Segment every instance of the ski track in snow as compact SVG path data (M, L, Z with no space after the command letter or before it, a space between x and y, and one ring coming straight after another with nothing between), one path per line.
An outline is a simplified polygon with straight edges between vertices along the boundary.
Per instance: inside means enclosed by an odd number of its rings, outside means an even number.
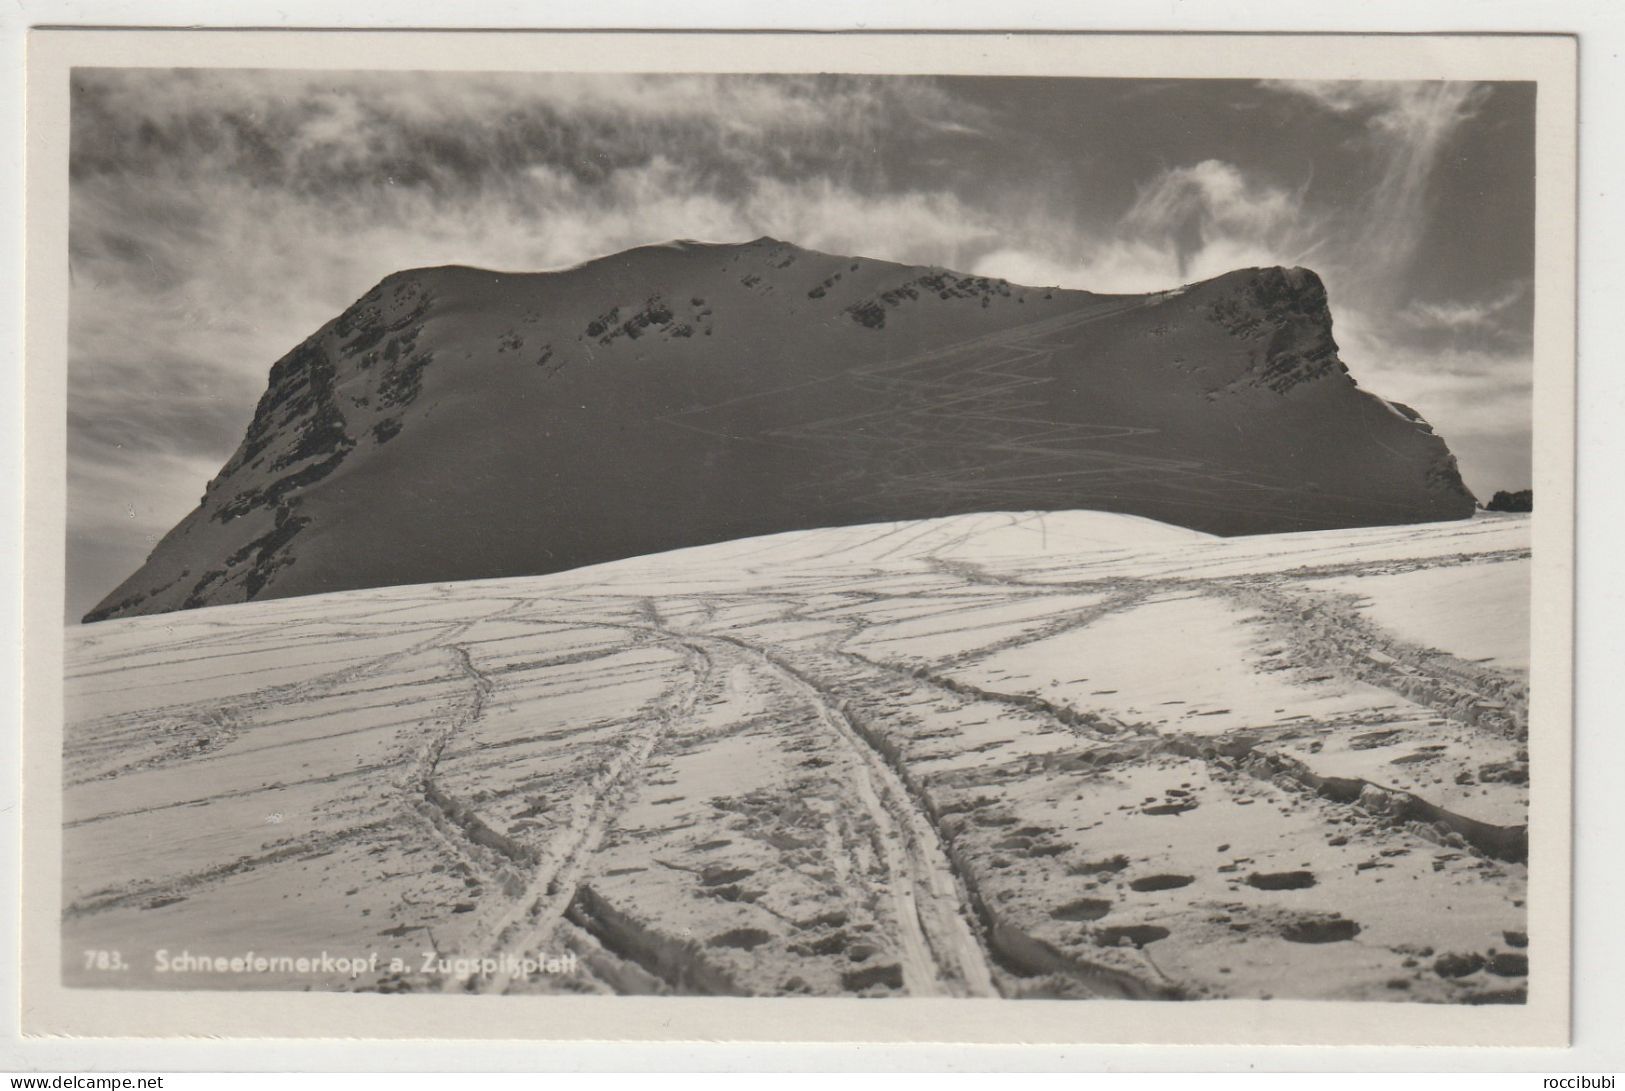
M1129 518L1085 513L996 514L793 533L540 577L363 591L101 623L70 635L64 809L64 976L69 983L107 985L79 964L82 948L121 948L136 968L119 986L215 985L147 970L158 947L229 954L376 951L406 967L329 980L272 973L231 980L231 987L444 991L1110 997L1305 997L1512 1003L1522 998L1527 786L1527 634L1515 631L1527 586L1528 520L1516 518L1223 540ZM1421 643L1377 623L1395 610L1380 578L1400 575L1436 610L1432 583L1509 605L1493 658ZM515 959L575 954L572 974L513 974ZM1410 634L1462 630L1417 623Z

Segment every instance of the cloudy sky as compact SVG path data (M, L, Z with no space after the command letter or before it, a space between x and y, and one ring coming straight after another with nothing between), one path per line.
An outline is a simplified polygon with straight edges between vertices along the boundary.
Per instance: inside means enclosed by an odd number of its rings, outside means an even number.
M77 69L72 109L68 615L77 617L140 564L157 539L186 513L241 438L272 362L393 270L451 263L537 271L672 237L741 242L767 233L815 249L954 268L1034 284L1116 291L1156 290L1254 264L1309 265L1328 283L1341 354L1363 386L1420 409L1457 451L1468 485L1479 495L1529 484L1535 94L1531 84L1355 83L855 77L619 76Z

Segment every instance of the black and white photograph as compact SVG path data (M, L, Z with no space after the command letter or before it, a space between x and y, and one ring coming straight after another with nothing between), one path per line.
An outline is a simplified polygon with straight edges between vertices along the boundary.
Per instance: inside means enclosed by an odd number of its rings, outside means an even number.
M1538 111L1560 90L1489 64L1484 78L1211 76L1151 67L1136 75L864 65L748 70L749 40L711 71L669 71L600 54L576 71L568 38L534 69L215 63L72 64L64 86L61 712L53 973L65 994L394 994L601 997L859 999L858 1020L918 998L1064 1003L1075 1019L1111 1002L1342 1002L1391 1013L1529 1007L1535 981L1567 981L1566 904L1566 810L1533 824L1531 798L1567 799L1566 637L1535 647L1543 541L1566 542L1570 481L1536 467L1539 441L1568 442L1569 421L1535 411L1541 374L1565 390L1573 358L1539 349L1537 298L1562 313L1569 287L1540 273Z

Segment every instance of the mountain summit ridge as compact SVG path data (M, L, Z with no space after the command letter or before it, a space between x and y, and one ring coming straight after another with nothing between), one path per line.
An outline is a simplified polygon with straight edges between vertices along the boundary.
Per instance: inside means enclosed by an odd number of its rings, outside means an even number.
M1218 534L1245 534L1466 518L1475 507L1445 444L1417 414L1359 389L1338 354L1324 285L1310 269L1248 268L1173 290L1132 296L1025 287L995 278L812 251L766 237L742 244L673 242L633 249L555 272L518 274L450 264L395 272L277 361L241 443L207 486L199 504L85 620L354 588L550 572L640 554L786 530L998 510L1097 509L1139 515Z

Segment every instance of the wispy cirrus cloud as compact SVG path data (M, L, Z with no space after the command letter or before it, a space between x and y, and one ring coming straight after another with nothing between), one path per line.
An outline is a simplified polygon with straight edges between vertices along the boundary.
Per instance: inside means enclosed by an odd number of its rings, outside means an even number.
M1093 238L1063 237L1034 263L1069 281L1065 286L1141 292L1160 279L1162 287L1233 268L1238 260L1277 264L1311 263L1348 298L1367 305L1380 299L1390 307L1426 231L1429 181L1452 135L1473 118L1487 91L1482 85L1464 83L1272 81L1261 86L1272 94L1302 100L1318 109L1359 120L1364 125L1357 158L1374 166L1374 177L1353 203L1318 201L1311 176L1289 187L1256 177L1242 165L1217 158L1167 167L1141 184L1132 206L1108 230Z
M1047 253L1007 247L984 256L976 271L1021 281L1106 292L1147 292L1215 276L1239 267L1297 263L1312 245L1304 193L1256 181L1232 163L1209 159L1187 166L1169 167L1143 184L1121 219L1094 238L1071 238Z
M1363 295L1391 299L1403 283L1391 274L1411 261L1426 232L1429 183L1450 140L1475 115L1489 91L1484 85L1465 82L1347 81L1281 81L1267 85L1285 94L1300 96L1333 113L1362 119L1366 129L1364 141L1380 166L1380 174L1359 203L1347 211L1360 229L1347 235L1349 280Z
M1503 294L1489 299L1469 301L1449 300L1436 302L1414 301L1400 312L1401 319L1418 326L1440 328L1454 331L1497 327L1513 307L1526 299L1532 285L1527 281L1517 281Z

